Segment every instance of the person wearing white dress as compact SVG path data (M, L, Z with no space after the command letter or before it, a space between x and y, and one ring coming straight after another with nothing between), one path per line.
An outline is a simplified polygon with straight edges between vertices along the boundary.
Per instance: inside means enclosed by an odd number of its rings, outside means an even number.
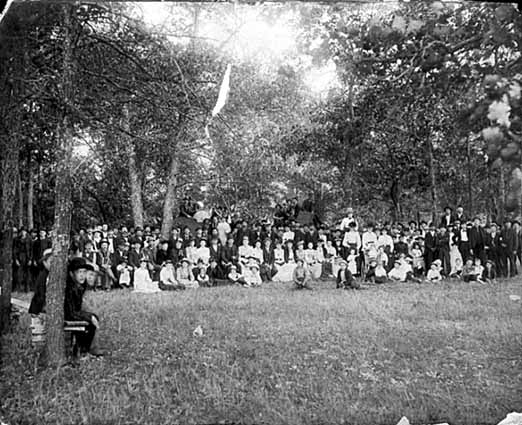
M205 267L209 267L208 266L210 262L210 249L206 246L206 242L203 238L200 242L200 246L197 250L196 252L196 256L197 258L196 263L202 260Z
M249 243L249 237L244 235L242 245L238 247L238 251L239 261L241 268L245 267L248 262L248 260L252 255L252 249L253 249Z
M167 260L160 270L158 287L159 286L161 290L172 290L185 289L184 286L178 283L175 277L175 270L173 264L171 260Z
M156 282L153 282L148 269L148 262L146 258L141 259L139 268L135 270L134 275L134 292L139 293L152 293L161 291Z
M319 279L321 275L322 271L322 263L319 262L317 256L317 252L314 246L313 242L309 242L305 251L305 262L307 267L310 272L312 279Z

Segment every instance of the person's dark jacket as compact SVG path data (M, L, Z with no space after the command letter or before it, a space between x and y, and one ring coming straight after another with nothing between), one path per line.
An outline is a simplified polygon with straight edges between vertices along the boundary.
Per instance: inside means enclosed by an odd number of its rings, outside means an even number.
M352 274L348 268L347 267L344 271L341 269L338 271L337 276L336 282L338 287L341 285L343 273L345 273L345 281L344 285L346 285L350 286L354 281L353 275Z
M482 227L478 226L474 226L469 230L468 235L470 249L477 251L483 250L485 245L485 231Z
M85 286L78 284L68 277L65 290L64 309L64 320L71 321L86 321L91 322L93 314L97 318L93 313L87 312L82 310L82 306L83 296L85 292Z
M37 315L45 311L46 295L46 288L47 280L49 273L47 269L42 266L40 271L35 282L35 292L31 301L29 309L29 313Z

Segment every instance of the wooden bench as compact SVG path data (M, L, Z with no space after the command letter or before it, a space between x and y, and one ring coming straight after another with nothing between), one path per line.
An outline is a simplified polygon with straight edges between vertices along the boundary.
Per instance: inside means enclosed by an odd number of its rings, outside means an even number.
M74 357L78 356L78 349L74 332L85 332L89 323L85 321L64 321L64 330L67 334L69 343L68 344ZM28 313L30 304L22 300L14 298L11 298L11 304L17 312L17 314ZM37 345L45 340L45 329L35 328L31 327L33 344Z

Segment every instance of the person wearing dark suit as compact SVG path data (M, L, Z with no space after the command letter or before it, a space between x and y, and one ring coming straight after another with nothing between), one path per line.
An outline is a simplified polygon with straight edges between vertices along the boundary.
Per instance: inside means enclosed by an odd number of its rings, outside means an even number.
M504 265L502 261L502 248L504 244L503 238L498 230L498 227L496 223L492 223L490 227L491 231L488 233L486 233L485 244L485 249L487 257L495 266L496 270L501 270L504 275L507 275L507 269L505 270L503 267ZM506 273L504 274L504 270Z
M509 272L510 277L517 275L516 256L519 241L516 232L512 226L511 221L505 221L501 232L502 246L499 254L501 267L496 269L504 276L507 277Z
M455 213L453 217L453 222L458 221L463 225L468 221L468 219L466 215L464 214L464 210L462 206L460 204L457 208Z
M117 241L117 246L114 252L111 257L111 267L113 274L116 279L115 285L119 287L119 283L120 272L119 268L123 263L127 263L128 259L127 257L127 253L125 250L125 242L122 238Z
M262 251L263 253L263 263L260 270L261 276L263 281L272 281L272 277L277 273L275 266L275 259L274 252L272 244L272 240L270 238L266 238L263 243L263 247Z
M449 207L445 207L444 211L444 215L441 217L440 226L444 225L446 229L452 224L453 224L454 218L452 214L452 209Z
M428 231L425 236L424 246L425 248L424 256L425 258L426 269L429 269L433 261L438 258L437 253L437 235L435 229L433 225L431 225Z
M232 265L236 266L236 270L239 266L238 259L239 261L238 247L235 245L233 236L229 236L226 244L221 250L219 263L221 267L225 274L228 274Z
M469 238L470 251L470 255L475 258L479 258L484 265L486 260L485 249L484 251L485 243L485 236L486 236L484 228L480 224L480 217L475 217L473 222L473 226L469 230L468 234Z
M356 282L356 281L347 266L347 264L344 260L340 265L340 268L337 274L336 281L336 287L344 289L360 289L360 284Z
M438 254L438 258L442 261L442 274L445 276L449 276L451 270L450 257L450 236L445 225L443 223L439 229L439 233L436 240L436 245Z

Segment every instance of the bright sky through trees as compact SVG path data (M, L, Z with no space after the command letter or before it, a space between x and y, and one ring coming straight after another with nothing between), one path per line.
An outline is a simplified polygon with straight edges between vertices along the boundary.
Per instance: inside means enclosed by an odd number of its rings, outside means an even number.
M303 80L314 95L320 95L338 85L335 64L331 61L325 66L319 67L312 65L310 58L298 55L297 48L297 39L300 29L296 23L295 12L290 8L275 4L271 7L280 9L270 21L262 16L260 7L244 5L240 6L227 16L232 22L232 28L227 28L227 24L217 19L212 19L202 16L198 27L198 36L214 43L216 47L224 45L224 49L231 51L239 60L253 59L265 65L277 67L283 62L292 58L291 63L300 63L305 69ZM178 9L181 5L152 2L146 2L139 5L145 23L164 32L170 32L170 22ZM171 37L172 41L184 43L190 41L188 37ZM225 5L217 4L214 8L225 7Z

